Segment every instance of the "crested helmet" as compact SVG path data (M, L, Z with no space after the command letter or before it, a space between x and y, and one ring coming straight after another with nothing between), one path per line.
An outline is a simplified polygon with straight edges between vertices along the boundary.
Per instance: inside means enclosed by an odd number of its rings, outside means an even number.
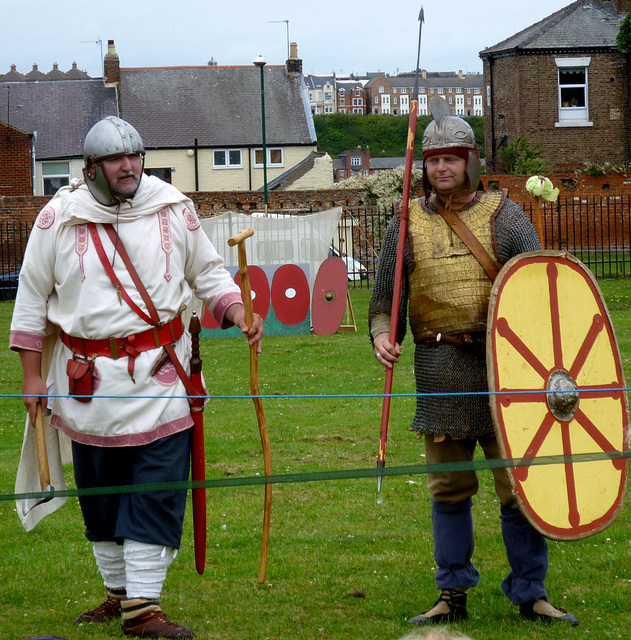
M422 146L423 154L423 188L427 198L431 193L432 187L427 178L425 163L427 157L441 153L446 154L458 151L457 155L461 155L466 159L467 192L471 193L477 190L480 183L481 164L473 130L464 119L452 115L451 110L447 103L443 98L436 96L430 100L429 108L433 119L425 129Z

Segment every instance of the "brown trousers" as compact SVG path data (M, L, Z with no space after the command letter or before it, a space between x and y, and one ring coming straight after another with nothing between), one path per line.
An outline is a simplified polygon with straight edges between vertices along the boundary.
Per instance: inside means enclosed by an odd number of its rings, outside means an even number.
M473 461L476 444L479 443L487 460L499 459L501 456L496 437L493 435L476 438L453 439L449 437L442 441L437 443L431 435L425 437L426 463L431 464ZM429 473L427 481L430 494L436 501L449 504L456 504L476 494L479 487L479 481L475 470L465 471ZM516 507L516 500L506 470L502 468L492 469L494 479L495 491L504 507Z

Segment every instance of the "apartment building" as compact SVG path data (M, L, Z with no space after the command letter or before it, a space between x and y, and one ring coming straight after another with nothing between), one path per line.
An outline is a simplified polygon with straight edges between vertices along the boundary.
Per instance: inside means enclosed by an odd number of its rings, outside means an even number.
M429 115L428 104L432 96L438 95L444 98L451 107L455 116L483 116L483 74L463 74L463 72L428 72L423 70L419 77L419 115ZM415 74L403 74L396 76L381 74L370 78L365 87L367 113L399 115L405 115L409 113L416 80Z

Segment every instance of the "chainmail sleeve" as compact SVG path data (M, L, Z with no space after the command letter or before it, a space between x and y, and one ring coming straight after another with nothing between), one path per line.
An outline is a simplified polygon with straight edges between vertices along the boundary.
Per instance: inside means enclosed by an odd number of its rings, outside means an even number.
M541 244L535 228L519 205L509 199L508 199L492 221L492 228L496 243L497 256L503 264L520 253L541 250Z
M398 240L400 225L395 215L390 222L384 235L377 271L369 306L368 316L371 341L380 333L385 331L389 332L390 327L397 256ZM397 342L401 344L406 334L407 322L407 309L409 289L407 275L413 269L413 262L409 248L409 244L406 238L401 295L397 336Z

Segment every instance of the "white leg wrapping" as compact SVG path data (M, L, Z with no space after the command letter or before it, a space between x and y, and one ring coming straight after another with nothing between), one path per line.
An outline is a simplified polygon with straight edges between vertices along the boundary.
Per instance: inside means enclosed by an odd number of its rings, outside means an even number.
M103 579L106 589L118 589L125 588L126 584L126 576L125 563L123 553L123 546L113 542L93 542L93 552L96 559L97 565Z
M127 599L140 598L158 600L160 596L163 584L166 578L167 570L174 557L173 548L160 545L147 544L125 539L123 547L126 576Z

